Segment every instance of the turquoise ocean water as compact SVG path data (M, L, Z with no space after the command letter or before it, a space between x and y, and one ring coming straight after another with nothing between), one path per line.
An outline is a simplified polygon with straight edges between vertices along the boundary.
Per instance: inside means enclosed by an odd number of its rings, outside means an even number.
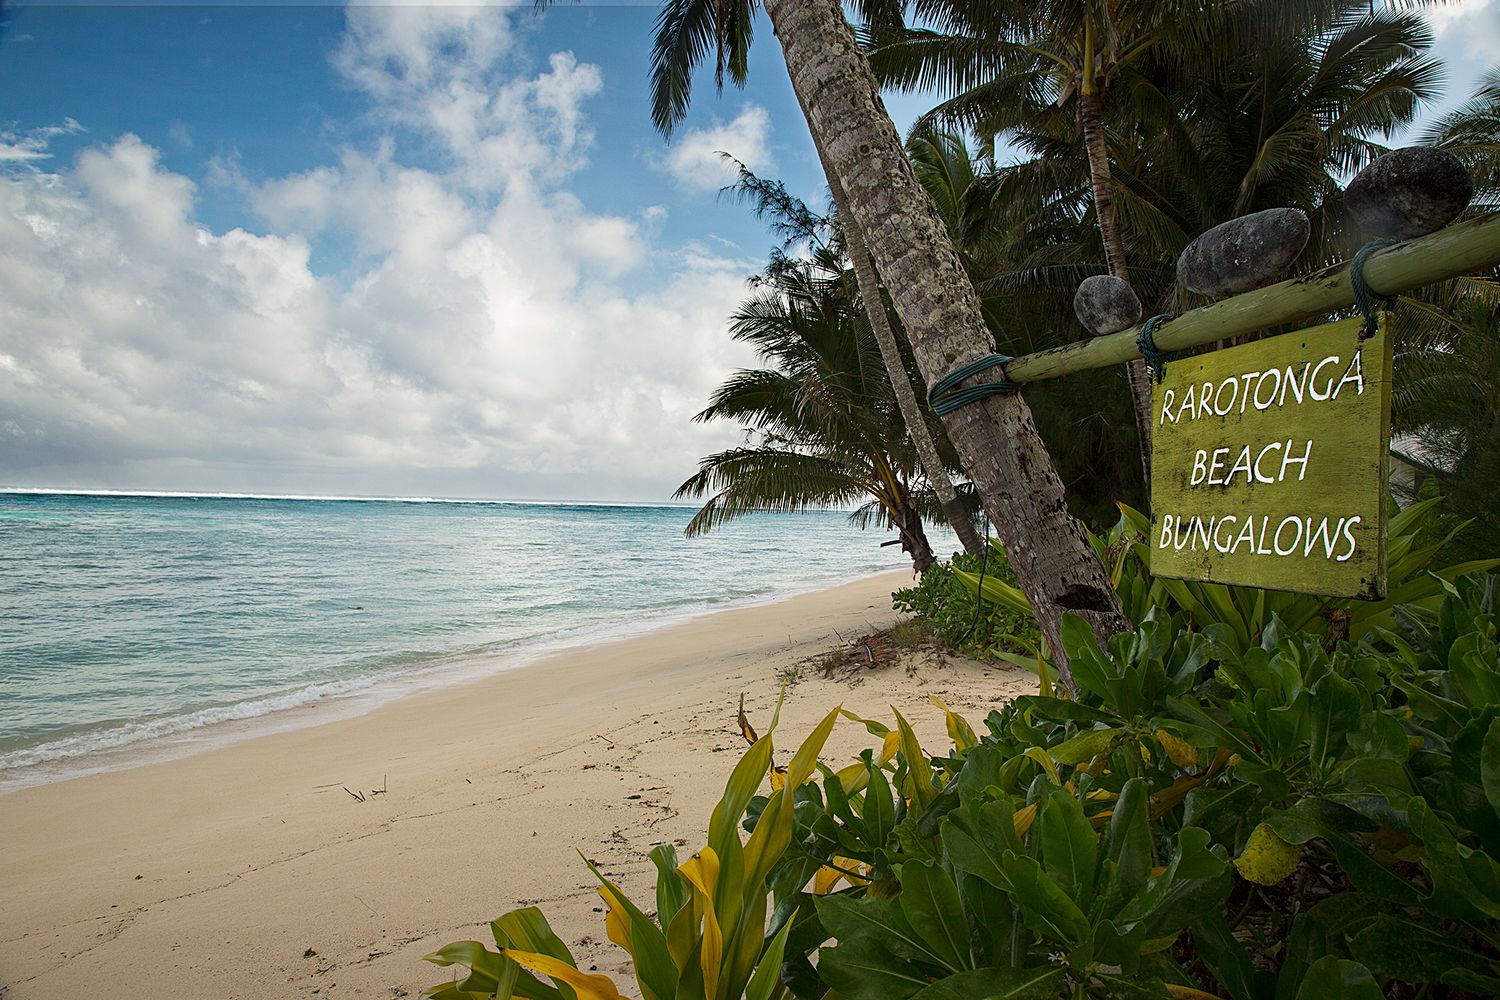
M855 530L839 512L750 516L692 540L681 534L693 511L683 507L404 500L332 500L0 492L0 789L130 762L132 754L177 752L308 715L307 706L356 708L419 686L509 666L536 652L634 632L726 606L763 601L910 564L897 547L879 548L883 534Z

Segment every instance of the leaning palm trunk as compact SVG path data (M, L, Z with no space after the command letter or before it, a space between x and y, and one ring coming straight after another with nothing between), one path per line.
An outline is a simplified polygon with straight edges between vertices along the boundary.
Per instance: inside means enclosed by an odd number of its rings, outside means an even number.
M1109 188L1110 171L1103 129L1099 94L1086 88L1079 96L1079 119L1087 154L1096 217L1110 274L1129 283L1129 274L1116 212ZM1143 360L1137 359L1126 363L1127 378L1132 400L1145 480L1149 488L1152 455L1151 432L1152 393L1149 373Z
M837 0L765 0L795 91L810 128L848 202L849 215L862 232L889 290L925 379L931 384L962 364L991 353L991 339L973 289L935 209L912 169ZM1080 523L1068 513L1062 484L1041 441L1028 406L1018 395L995 395L944 416L944 425L991 517L1065 678L1070 679L1060 640L1061 614L1072 610L1086 618L1102 636L1129 627L1110 582Z
M911 380L887 315L877 275L862 233L848 207L838 179L825 162L824 166L836 209L841 219L854 267L859 293L874 334L904 421L918 455L921 466L940 502L946 518L968 553L981 554L985 544L956 493L916 399Z

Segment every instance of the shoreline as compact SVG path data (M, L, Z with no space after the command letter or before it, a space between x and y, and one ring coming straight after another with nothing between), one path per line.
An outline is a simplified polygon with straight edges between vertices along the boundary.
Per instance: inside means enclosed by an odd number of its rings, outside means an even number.
M539 904L570 948L633 992L620 952L605 940L590 875L574 851L581 848L636 898L647 899L654 869L645 855L654 843L681 841L684 852L701 845L710 808L744 746L734 723L740 695L755 725L764 729L784 677L801 672L782 713L783 746L796 743L817 718L838 702L867 717L888 717L893 703L938 747L944 724L927 695L940 696L977 725L1002 698L1034 688L1034 678L990 663L917 664L823 679L805 664L852 637L895 620L887 595L907 574L899 571L773 603L718 612L632 638L580 646L486 678L403 697L356 717L250 739L176 760L16 790L0 798L0 878L8 888L0 918L0 994L8 1000L37 1000L103 993L118 997L412 997L445 975L420 957L449 941L485 938L485 922L516 906ZM833 760L870 742L862 726L838 726L826 756Z
M909 576L906 570L884 570L799 585L788 591L731 599L715 606L708 601L644 615L634 620L583 625L522 641L507 649L480 649L429 658L386 672L343 680L326 680L244 701L156 717L140 724L130 723L67 735L0 754L0 761L9 755L33 753L78 740L96 743L137 724L154 730L137 738L123 737L119 743L51 757L31 764L0 768L0 801L13 792L95 774L104 774L176 760L267 735L298 730L362 716L403 699L484 680L516 670L524 670L548 658L597 645L628 640L734 610L772 605L881 576ZM267 710L236 716L235 711L272 702ZM189 721L205 715L220 716L201 723Z

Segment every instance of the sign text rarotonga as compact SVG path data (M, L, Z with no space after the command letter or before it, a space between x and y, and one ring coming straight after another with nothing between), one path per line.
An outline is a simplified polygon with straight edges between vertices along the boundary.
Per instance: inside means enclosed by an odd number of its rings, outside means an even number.
M1152 574L1334 596L1383 597L1386 589L1385 541L1389 468L1391 345L1383 320L1376 336L1362 340L1363 319L1352 319L1171 362L1153 396Z

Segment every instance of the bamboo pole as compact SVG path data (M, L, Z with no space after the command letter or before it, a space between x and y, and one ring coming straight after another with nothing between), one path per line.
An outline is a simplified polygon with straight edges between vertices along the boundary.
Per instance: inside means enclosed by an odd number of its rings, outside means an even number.
M1306 276L1247 292L1189 312L1157 326L1152 337L1160 351L1182 350L1351 307L1355 302L1347 264L1337 264ZM1443 229L1374 254L1365 263L1365 276L1371 288L1383 295L1394 295L1429 284L1477 272L1500 264L1500 214L1493 214ZM1122 363L1141 356L1136 344L1139 327L1020 357L1005 365L1005 376L1015 383L1033 382Z

